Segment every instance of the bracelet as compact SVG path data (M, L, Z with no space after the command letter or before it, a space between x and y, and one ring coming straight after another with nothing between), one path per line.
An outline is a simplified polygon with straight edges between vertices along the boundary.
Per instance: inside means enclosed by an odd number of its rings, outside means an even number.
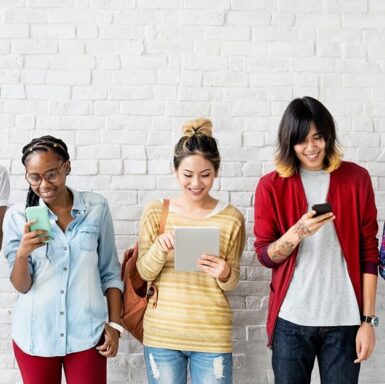
M118 331L119 333L120 338L122 336L124 332L124 327L119 324L115 322L108 322L107 325L108 325L112 328Z

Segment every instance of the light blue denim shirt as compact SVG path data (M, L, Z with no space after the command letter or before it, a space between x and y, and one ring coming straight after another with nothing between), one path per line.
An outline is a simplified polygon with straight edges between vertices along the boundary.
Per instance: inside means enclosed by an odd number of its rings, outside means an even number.
M64 234L56 222L57 216L49 211L53 238L47 244L35 250L29 257L29 266L32 278L32 285L29 291L23 294L19 293L17 303L13 315L12 336L17 345L26 353L39 356L61 356L95 347L101 337L108 314L106 301L104 295L106 290L113 287L123 290L123 284L120 277L120 267L117 255L112 219L106 199L98 194L87 192L79 192L72 189L73 197L72 220ZM12 270L26 220L24 205L14 205L7 211L4 221L4 253ZM40 205L45 205L41 198Z

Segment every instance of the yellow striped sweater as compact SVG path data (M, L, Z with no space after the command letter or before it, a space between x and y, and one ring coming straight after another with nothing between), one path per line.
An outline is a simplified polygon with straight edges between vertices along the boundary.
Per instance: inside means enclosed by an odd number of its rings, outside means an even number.
M162 201L153 201L146 206L142 215L139 233L139 254L137 264L137 268L142 278L148 281L154 280L159 290L157 307L153 307L151 298L144 317L144 345L152 347L189 351L223 353L232 351L232 311L224 292L234 289L238 283L240 258L243 250L245 238L245 227L243 215L232 205L228 205L223 210L212 216L196 219L181 217L170 211L166 223L165 231L172 231L177 226L210 226L220 228L220 256L226 260L232 270L229 279L225 282L216 279L203 272L183 272L174 270L174 252L163 252L157 239Z

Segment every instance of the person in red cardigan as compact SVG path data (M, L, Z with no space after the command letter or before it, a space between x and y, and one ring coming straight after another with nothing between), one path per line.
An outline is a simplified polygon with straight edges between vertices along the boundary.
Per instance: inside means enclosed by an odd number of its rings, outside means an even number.
M255 248L259 261L265 266L272 269L267 324L268 346L272 348L272 363L276 384L310 384L314 362L317 357L322 382L329 384L358 383L360 363L370 357L375 343L374 327L378 325L378 319L375 315L375 301L377 281L378 256L377 241L378 224L372 184L368 172L359 165L342 160L342 154L337 140L334 119L323 104L310 96L293 100L284 112L279 128L276 158L276 170L263 176L257 185L255 197ZM326 202L330 204L332 211L317 215L312 205Z

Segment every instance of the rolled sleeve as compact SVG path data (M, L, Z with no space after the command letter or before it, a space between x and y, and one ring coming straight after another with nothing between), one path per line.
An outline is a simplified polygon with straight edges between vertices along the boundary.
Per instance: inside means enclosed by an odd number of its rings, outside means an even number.
M107 289L112 288L116 288L123 292L124 286L123 282L119 279L115 279L117 280L111 280L103 284L102 283L102 287L104 294L106 293Z
M25 219L23 209L19 206L14 205L8 210L5 215L3 224L4 242L3 252L8 264L9 270L9 275L11 274L15 262L17 250L19 248L22 236L22 228L24 227ZM30 256L28 259L28 265L29 271L32 276L33 273L33 268Z
M268 244L264 246L261 251L260 256L261 263L268 268L275 268L279 266L279 264L273 261L268 254L269 244Z
M107 203L106 203L103 217L101 219L101 224L98 248L99 264L99 268L101 280L101 284L104 295L108 288L117 288L123 293L124 285L120 277L121 268L119 262L115 243L114 241L115 237L112 219Z
M378 275L378 264L376 263L365 262L363 266L363 273L367 273L375 275Z

